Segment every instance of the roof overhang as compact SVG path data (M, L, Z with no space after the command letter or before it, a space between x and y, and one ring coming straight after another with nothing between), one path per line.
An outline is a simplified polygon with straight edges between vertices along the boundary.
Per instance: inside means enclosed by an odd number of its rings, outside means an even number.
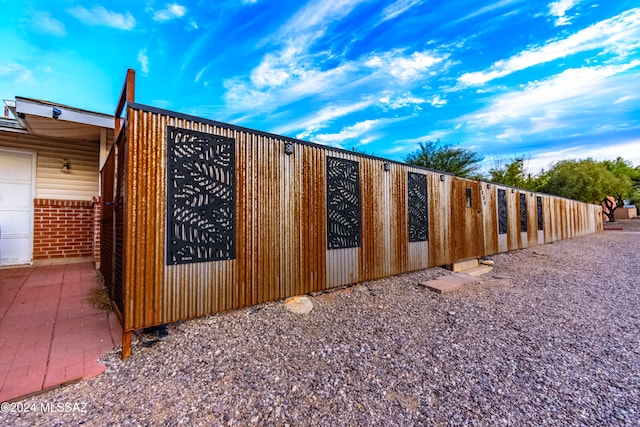
M99 141L101 129L114 129L114 117L109 115L75 108L46 101L28 98L16 97L15 102L6 102L20 124L32 134L47 137Z

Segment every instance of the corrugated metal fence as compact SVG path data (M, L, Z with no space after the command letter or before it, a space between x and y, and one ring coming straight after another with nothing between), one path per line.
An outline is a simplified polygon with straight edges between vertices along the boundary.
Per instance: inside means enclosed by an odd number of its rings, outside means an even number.
M439 265L601 231L601 207L483 182L472 181L417 167L314 144L136 104L128 104L123 140L116 148L123 151L117 162L116 196L121 197L121 210L116 199L115 220L113 242L124 241L115 254L113 286L122 289L122 301L115 302L122 310L124 331L161 324ZM187 230L179 219L200 214L189 207L172 211L167 201L176 192L175 201L184 196L172 175L181 175L168 167L168 140L187 143L174 149L181 156L199 150L199 143L214 135L211 152L219 152L205 166L189 163L184 167L210 168L205 177L222 184L208 194L186 195L202 201L202 209L216 205L212 214L226 217L231 243L217 255L206 248L181 248L178 261L169 256L173 239L167 233L181 233L196 242L201 231ZM232 197L224 208L208 199L213 192ZM197 263L193 258L205 253L214 258ZM115 274L118 258L123 266L122 274ZM114 173L112 165L102 173ZM329 175L337 173L335 183Z

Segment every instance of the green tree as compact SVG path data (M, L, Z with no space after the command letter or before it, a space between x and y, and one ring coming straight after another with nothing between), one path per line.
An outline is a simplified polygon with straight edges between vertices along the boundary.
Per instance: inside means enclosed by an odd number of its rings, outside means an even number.
M494 162L494 167L489 170L490 180L495 183L507 185L534 191L538 189L539 185L537 177L533 177L526 171L523 157L516 157L506 164L503 167L501 158Z
M610 194L616 200L616 207L623 206L625 201L626 201L637 206L640 204L640 166L634 167L631 162L620 157L619 157L614 161L606 160L602 162L603 166L612 173L619 179L630 183L630 187L626 193L621 193L619 192Z
M604 162L597 162L590 158L583 160L566 160L555 163L545 174L545 183L541 186L540 191L586 202L609 203L611 207L608 217L611 222L615 221L614 216L615 209L623 204L622 200L633 192L632 180L627 175L618 175L607 168ZM613 195L616 199L615 207L607 197Z
M480 169L479 163L483 160L483 156L466 148L458 147L450 145L441 144L440 140L423 142L419 143L419 149L406 157L405 161L410 164L421 166L440 171L448 172L460 177L474 179L478 179L482 178L479 173Z

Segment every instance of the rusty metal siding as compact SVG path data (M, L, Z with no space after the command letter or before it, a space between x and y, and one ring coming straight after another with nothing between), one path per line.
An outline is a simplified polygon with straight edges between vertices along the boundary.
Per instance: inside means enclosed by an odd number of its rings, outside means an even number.
M429 251L428 258L430 267L448 264L454 262L455 252L455 248L453 243L451 210L452 196L452 189L454 178L449 175L433 173L429 173L430 179L428 180L429 186L428 192L430 196L429 203L430 222L429 225Z
M484 238L482 235L481 206L479 182L458 178L454 178L453 183L451 199L451 215L453 219L453 244L455 248L455 257L450 261L482 256L484 251Z
M129 107L127 111L126 139L119 145L117 192L120 202L115 205L114 212L121 208L119 255L124 282L123 308L126 330L186 319L428 267L449 264L463 257L487 255L542 242L536 227L536 199L527 197L528 233L520 233L518 193L510 188L467 180L406 165L390 162L386 171L384 160L314 145L297 143L286 138L170 113ZM165 265L167 125L232 138L236 145L236 259L189 264ZM326 210L327 202L326 163L327 155L359 162L361 209L361 238L359 247L328 250ZM543 199L545 228L541 233L547 242L575 233L593 232L599 225L593 223L599 208L576 204L572 215L568 201L544 195ZM407 172L426 175L429 227L428 241L409 243ZM507 191L508 233L498 235L497 188ZM466 188L472 190L472 207L466 207ZM285 153L286 144L293 144L293 153ZM572 225L571 215L583 221Z
M127 277L130 313L134 313L126 328L134 328L194 317L323 289L338 282L349 283L359 280L357 253L349 257L334 253L335 264L326 258L324 159L327 151L299 144L292 155L284 154L285 141L219 126L131 109L129 127L136 161L132 165L129 214L132 218L127 238L135 243L135 257L145 262L132 264ZM166 185L166 129L167 125L234 138L236 142L236 193L236 231L237 251L235 260L166 266L164 257ZM134 191L144 187L144 192Z
M510 251L519 249L521 244L520 233L520 226L518 198L517 192L512 188L506 188L507 208L508 213L507 230L508 228L507 237L507 250Z
M498 232L499 232L497 202L497 188L495 185L486 183L481 183L482 212L483 224L484 248L484 255L492 255L499 252L499 242L500 238Z

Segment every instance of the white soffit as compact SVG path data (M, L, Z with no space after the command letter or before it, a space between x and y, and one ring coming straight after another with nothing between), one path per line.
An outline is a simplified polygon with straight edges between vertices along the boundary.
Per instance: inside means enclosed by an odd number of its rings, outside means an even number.
M74 108L60 104L56 104L46 101L26 98L16 97L15 106L12 110L20 122L33 134L48 137L100 141L100 129L113 129L114 125L113 116Z

